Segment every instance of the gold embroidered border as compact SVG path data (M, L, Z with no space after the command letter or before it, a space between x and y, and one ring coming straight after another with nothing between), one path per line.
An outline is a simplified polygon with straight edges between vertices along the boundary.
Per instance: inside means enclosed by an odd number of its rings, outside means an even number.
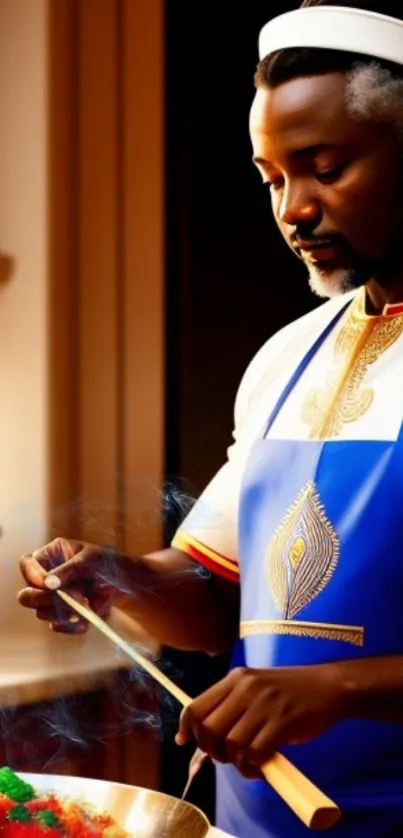
M364 628L357 626L334 625L330 624L312 623L304 621L284 620L269 620L265 621L242 621L240 627L240 635L242 639L249 636L263 635L267 634L306 637L313 639L322 639L343 642L354 646L361 647L364 645Z

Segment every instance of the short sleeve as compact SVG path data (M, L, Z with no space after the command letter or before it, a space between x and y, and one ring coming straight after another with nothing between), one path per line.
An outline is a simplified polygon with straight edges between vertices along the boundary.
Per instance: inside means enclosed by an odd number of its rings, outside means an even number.
M176 533L171 545L185 552L197 562L231 581L237 581L239 576L238 566L237 533L237 518L240 487L240 472L233 460L228 459L207 487Z

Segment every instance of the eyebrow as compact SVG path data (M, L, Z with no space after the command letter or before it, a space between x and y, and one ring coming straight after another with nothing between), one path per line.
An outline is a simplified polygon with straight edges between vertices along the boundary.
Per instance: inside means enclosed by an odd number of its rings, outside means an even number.
M261 165L271 165L270 161L266 160L267 159L260 157L254 156L252 157L252 161L254 164Z
M292 152L292 156L298 159L310 156L319 153L317 152L333 149L336 147L334 143L318 143ZM272 162L260 156L253 156L251 161L255 164L265 166L273 166Z

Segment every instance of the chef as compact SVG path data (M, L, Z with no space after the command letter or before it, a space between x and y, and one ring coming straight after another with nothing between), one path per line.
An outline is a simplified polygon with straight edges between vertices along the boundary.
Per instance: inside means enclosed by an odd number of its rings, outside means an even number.
M98 610L113 604L141 622L151 634L170 646L215 654L233 648L232 666L227 676L194 701L182 717L177 737L178 745L193 739L217 764L217 825L239 838L303 838L309 832L261 777L260 766L278 749L341 805L343 817L333 832L341 838L389 838L403 828L403 62L403 11L401 0L359 0L352 9L349 2L306 0L300 8L270 21L261 31L250 124L253 158L282 236L306 267L311 289L324 303L268 340L247 368L236 397L234 437L225 462L176 533L170 549L140 557L112 553L97 546L59 539L20 560L26 584L18 599L59 631L85 631L84 623L71 623L51 593L59 585L81 591ZM234 54L230 40L222 46L224 55ZM270 276L275 304L277 274Z

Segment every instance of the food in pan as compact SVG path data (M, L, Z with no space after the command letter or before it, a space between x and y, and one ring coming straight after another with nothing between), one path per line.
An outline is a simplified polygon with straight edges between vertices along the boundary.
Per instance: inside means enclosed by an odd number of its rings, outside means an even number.
M122 829L108 813L100 813L88 807L82 802L62 798L58 795L51 793L37 793L33 787L7 767L0 768L0 838L129 838L128 834Z

